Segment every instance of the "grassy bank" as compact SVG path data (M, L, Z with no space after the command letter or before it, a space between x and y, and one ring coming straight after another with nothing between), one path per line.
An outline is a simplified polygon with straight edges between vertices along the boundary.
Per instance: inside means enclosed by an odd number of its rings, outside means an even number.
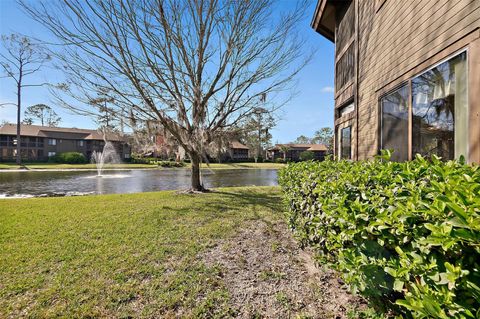
M202 164L202 168L219 169L244 169L248 168L259 169L279 169L285 166L287 164L279 163L268 163L270 162L262 163L256 163L250 162L252 163L241 162L243 163L210 163L208 167L206 164ZM190 168L190 164L186 164L189 166Z
M22 316L39 317L154 317L165 316L198 317L227 316L232 314L228 304L228 296L217 267L208 267L198 259L198 255L214 245L216 241L232 236L247 222L263 221L267 224L280 218L281 206L279 189L267 187L221 189L213 193L198 195L179 195L173 192L167 192L77 197L0 200L0 313L0 317L18 317Z
M24 168L33 170L38 169L50 169L54 170L63 169L96 169L96 165L91 163L85 164L69 164L47 163L26 163L20 167L14 163L0 163L0 169L8 170L9 169L19 169ZM105 165L106 168L121 169L138 169L153 168L157 168L157 165L149 164L138 164L122 163L120 164L109 164Z
M286 164L276 163L247 163L243 162L241 163L211 163L209 167L205 164L202 165L203 168L218 169L246 169L250 168L257 169L277 169L281 168ZM68 164L46 163L24 163L24 168L32 170L39 169L50 169L54 170L63 169L94 169L96 168L95 164ZM104 168L117 169L135 169L158 168L158 165L154 164L137 164L123 163L121 164L107 164ZM0 170L17 169L22 168L14 163L0 163ZM185 167L190 168L190 164L188 162Z

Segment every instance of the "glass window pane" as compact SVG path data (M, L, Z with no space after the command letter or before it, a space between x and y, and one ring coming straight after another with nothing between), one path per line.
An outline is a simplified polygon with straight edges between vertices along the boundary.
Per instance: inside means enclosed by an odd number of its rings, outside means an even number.
M344 159L351 159L351 126L344 128L341 131L341 158Z
M382 112L381 125L381 149L388 149L394 151L391 159L395 161L403 161L408 160L408 102L409 94L407 84L381 99L381 108Z
M467 155L468 139L468 122L466 53L464 52L417 77L412 80L412 110L413 114L412 133L413 154L418 153L428 157L434 154L446 160L457 158L461 155Z
M339 116L341 116L345 115L354 111L355 107L354 108L354 103L351 103L347 105L340 108L339 111Z

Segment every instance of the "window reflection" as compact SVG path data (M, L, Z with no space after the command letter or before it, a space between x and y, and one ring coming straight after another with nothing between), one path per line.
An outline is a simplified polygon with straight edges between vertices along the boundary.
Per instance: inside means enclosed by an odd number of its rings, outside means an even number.
M428 157L435 154L447 160L467 154L467 88L466 65L466 53L462 53L454 58L426 72L412 80L412 109L413 115L412 122L412 145L414 154L418 153Z
M408 159L408 102L409 96L408 87L405 85L381 99L382 116L381 121L381 148L384 149L394 150L391 160L398 161L404 161Z
M341 159L351 159L351 126L344 128L341 131Z

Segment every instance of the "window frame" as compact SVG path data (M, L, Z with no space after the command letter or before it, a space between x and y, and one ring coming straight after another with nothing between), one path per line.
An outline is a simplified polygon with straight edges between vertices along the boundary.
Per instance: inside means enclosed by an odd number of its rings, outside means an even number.
M378 140L378 152L382 151L382 120L383 116L382 109L382 99L401 88L403 86L407 86L408 92L408 149L407 160L409 161L413 160L413 119L412 98L413 100L412 83L413 80L434 69L440 65L447 62L464 53L466 56L466 73L467 83L466 96L468 112L469 112L469 71L469 59L470 59L468 46L451 54L437 62L429 66L418 73L414 74L391 89L381 94L378 99L378 128L377 132ZM469 150L468 148L465 157L469 157ZM467 119L469 116L467 113Z

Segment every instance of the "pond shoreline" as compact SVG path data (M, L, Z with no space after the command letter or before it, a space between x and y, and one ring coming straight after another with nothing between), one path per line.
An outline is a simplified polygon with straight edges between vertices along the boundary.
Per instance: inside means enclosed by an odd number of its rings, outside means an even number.
M39 169L35 168L31 169L0 169L0 173L7 172L74 172L79 171L84 172L93 171L97 171L97 169L93 168L38 168ZM103 168L102 171L120 171L141 170L154 170L163 169L165 168L157 167L153 167L151 168Z
M0 173L7 172L60 172L93 171L97 171L97 169L91 168L54 168L50 169L46 168L40 168L36 169L35 168L31 169L0 169ZM137 171L158 170L190 170L190 167L153 167L151 168L103 168L102 171L129 171L133 170ZM245 167L227 167L223 168L215 167L202 167L201 170L256 170L279 170L279 168L267 168Z
M85 165L81 164L75 168L75 164L71 165L68 164L52 165L54 167L49 167L46 165L29 165L22 168L15 167L3 168L0 163L0 173L5 172L18 172L41 171L48 171L57 172L66 171L97 171L96 167L89 164ZM251 169L268 170L274 169L277 170L282 168L285 164L269 163L211 163L207 166L205 163L201 168L203 170L240 170L244 169L247 170ZM183 167L166 167L150 165L143 166L133 166L137 164L113 164L119 167L106 167L102 170L118 171L131 170L171 170L186 169L190 170L191 166L188 164ZM66 167L62 167L62 165L66 165Z
M103 170L100 176L95 169L69 169L47 170L40 169L30 170L10 170L6 173L0 173L0 198L7 198L76 196L96 194L122 193L137 193L166 190L177 190L188 189L191 184L191 172L188 168L130 169L116 168ZM277 186L278 169L211 169L205 168L201 171L202 181L207 188L243 186Z

